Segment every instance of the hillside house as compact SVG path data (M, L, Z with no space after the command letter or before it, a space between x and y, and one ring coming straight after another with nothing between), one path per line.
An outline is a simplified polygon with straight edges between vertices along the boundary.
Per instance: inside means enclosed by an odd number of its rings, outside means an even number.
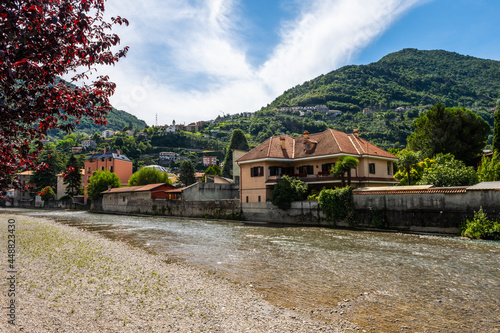
M264 202L270 200L273 187L280 181L282 175L291 175L299 178L308 184L311 189L320 190L324 187L329 188L341 186L341 179L330 174L331 170L341 156L353 156L360 160L359 166L352 170L352 186L358 187L365 186L387 186L397 184L397 182L393 177L393 163L398 160L395 156L381 149L361 138L356 134L348 134L331 129L323 132L309 135L307 131L300 137L293 137L286 135L271 137L241 157L236 161L240 168L240 199L244 202Z
M106 150L105 148L103 152L94 153L85 160L84 169L85 173L84 182L84 188L86 189L89 183L90 178L95 171L101 171L108 170L114 173L119 177L121 185L127 185L129 179L132 174L133 164L131 160L117 150ZM84 202L87 203L87 193L84 194Z
M208 167L208 166L217 165L217 157L215 156L203 156L203 166Z

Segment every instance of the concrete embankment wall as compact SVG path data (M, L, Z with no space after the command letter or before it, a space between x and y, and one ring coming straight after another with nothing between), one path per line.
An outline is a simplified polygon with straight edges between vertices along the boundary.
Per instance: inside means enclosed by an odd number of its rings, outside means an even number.
M459 231L460 227L466 218L471 218L480 207L492 218L497 218L500 211L500 191L494 190L486 190L484 191L469 191L462 193L431 193L361 194L353 195L353 201L355 213L350 225L348 221L336 221L336 226L344 226L385 229L416 232L427 232L455 234ZM333 225L333 222L328 220L319 207L317 202L309 201L293 202L291 209L284 211L277 208L270 203L242 203L242 216L248 220L278 223L309 225Z
M239 218L240 214L240 205L239 200L211 200L195 201L139 199L133 200L129 198L126 202L121 200L102 200L102 206L96 205L97 210L101 210L106 212L136 214L145 214L171 216L188 217L223 218Z

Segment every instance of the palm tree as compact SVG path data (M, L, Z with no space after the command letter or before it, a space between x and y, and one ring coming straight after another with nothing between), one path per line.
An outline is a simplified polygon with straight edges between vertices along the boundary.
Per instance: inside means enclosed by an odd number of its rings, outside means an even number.
M348 182L348 186L352 185L351 184L351 170L355 168L359 165L359 161L357 158L350 156L341 156L332 171L333 176L340 176L341 178L342 186L345 187L345 174L347 173Z
M404 149L404 150L400 151L398 155L397 156L398 158L397 165L401 166L406 170L407 174L408 185L411 185L411 177L410 175L412 167L416 165L419 162L420 158L420 154L417 152L412 151L408 151Z

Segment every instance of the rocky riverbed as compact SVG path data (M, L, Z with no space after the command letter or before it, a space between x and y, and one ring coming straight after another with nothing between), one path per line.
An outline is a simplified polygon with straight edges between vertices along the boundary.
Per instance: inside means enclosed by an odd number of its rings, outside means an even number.
M183 264L167 262L155 255L117 241L111 241L95 234L59 224L49 219L24 216L0 215L0 250L3 254L2 275L8 277L15 274L15 283L4 278L0 282L0 303L5 314L0 317L0 331L7 332L200 332L348 332L361 331L359 327L346 321L325 322L299 309L279 308L270 304L250 285L235 284L195 268ZM15 325L8 323L12 319L7 308L13 301L15 305ZM8 257L9 243L13 257ZM15 296L8 291L15 288ZM14 239L15 243L8 241Z

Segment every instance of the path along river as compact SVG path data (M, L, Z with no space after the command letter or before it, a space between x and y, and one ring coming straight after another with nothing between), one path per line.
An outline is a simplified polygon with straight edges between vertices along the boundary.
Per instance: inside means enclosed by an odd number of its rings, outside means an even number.
M169 218L165 217L140 217L94 214L86 212L61 211L7 210L12 212L53 218L62 223L99 233L107 237L149 250L163 257L168 261L177 261L196 266L237 283L251 285L268 300L277 306L301 309L322 320L346 319L360 326L363 330L381 332L500 332L500 242L473 241L450 237L319 228L252 225L242 223Z

